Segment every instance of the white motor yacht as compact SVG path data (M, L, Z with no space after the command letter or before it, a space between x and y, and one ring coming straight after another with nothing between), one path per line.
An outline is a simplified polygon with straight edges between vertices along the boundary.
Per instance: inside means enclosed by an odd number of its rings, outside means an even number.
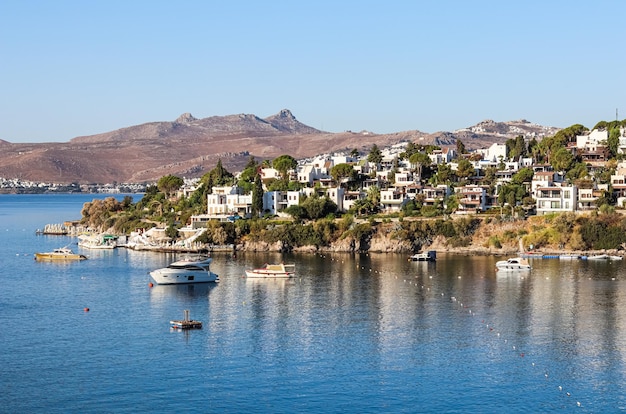
M526 259L519 257L511 258L505 260L496 262L496 271L514 271L531 270L531 267L529 263Z
M163 285L168 284L182 284L195 283L216 282L220 281L218 275L210 271L210 265L213 259L207 256L202 258L187 258L171 263L167 267L154 270L150 274L157 284Z

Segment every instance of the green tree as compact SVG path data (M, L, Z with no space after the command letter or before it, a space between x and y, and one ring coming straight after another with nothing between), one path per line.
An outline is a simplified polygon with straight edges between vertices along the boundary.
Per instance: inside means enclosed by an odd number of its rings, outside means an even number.
M252 204L251 208L253 217L258 217L263 211L263 197L264 193L261 179L258 173L255 178L254 186L252 194Z
M454 173L450 165L446 163L442 163L437 165L437 173L435 177L435 184L443 184L448 183L453 179Z
M465 146L463 142L459 139L457 139L456 142L456 147L457 153L460 157L463 154L467 153L466 147Z
M618 153L619 142L620 136L620 131L619 126L610 130L607 142L607 146L609 151L609 156L614 159Z
M422 170L424 166L430 166L431 162L430 157L426 153L420 152L415 152L410 156L409 161L411 165L415 166L415 170L420 178L421 181L422 174Z
M533 169L528 167L524 167L519 170L512 176L511 183L519 185L523 185L523 183L527 182L531 182L534 175L534 173Z
M373 163L377 165L381 163L382 161L382 154L380 150L376 144L374 144L371 149L369 154L367 158L367 161Z
M210 172L214 186L222 186L226 185L231 184L234 177L233 174L228 171L223 167L221 159L219 159L217 164L215 168Z
M462 180L467 179L475 175L475 169L473 164L468 160L463 158L459 160L456 172L457 177Z
M337 205L333 202L326 196L321 197L315 193L313 195L305 199L301 204L302 208L307 212L307 217L313 220L321 218L326 216L337 211Z
M174 225L170 224L166 229L165 231L165 235L171 239L176 239L178 236L178 230Z
M550 163L555 171L567 171L573 163L574 157L570 151L562 147L557 150L551 156Z
M334 181L341 185L344 179L348 179L348 181L353 181L356 177L356 173L354 169L353 165L345 163L341 163L331 167L330 174Z
M184 184L184 180L182 178L172 175L162 176L158 181L157 184L158 189L165 194L168 199L174 191L175 192Z
M272 163L272 167L278 171L283 181L288 181L288 171L295 169L297 166L297 162L292 156L288 155L282 155L274 159Z
M411 156L416 153L419 152L419 146L412 142L409 142L405 148L405 149L399 156L400 159L410 159Z
M515 139L510 139L506 141L507 154L508 158L513 159L517 159L520 157L525 157L527 154L527 150L524 137L522 135L518 135Z
M237 185L242 189L244 194L250 194L253 190L255 178L258 174L258 164L255 159L254 156L250 156L249 161L239 175L239 179Z
M575 183L581 181L579 180L584 180L588 179L588 174L589 176L588 169L586 163L580 162L573 162L566 174L566 178L571 182Z
M299 205L291 205L284 210L285 213L291 215L295 220L299 221L303 220L307 218L307 212L305 208L303 206Z
M233 174L228 171L224 168L222 164L221 159L219 159L216 167L211 170L207 173L203 175L200 181L201 183L206 184L206 193L208 194L212 193L212 188L215 186L223 186L227 185L232 184L234 178Z
M372 186L368 189L367 193L367 197L370 201L373 207L373 211L378 211L381 201L380 189L376 186Z

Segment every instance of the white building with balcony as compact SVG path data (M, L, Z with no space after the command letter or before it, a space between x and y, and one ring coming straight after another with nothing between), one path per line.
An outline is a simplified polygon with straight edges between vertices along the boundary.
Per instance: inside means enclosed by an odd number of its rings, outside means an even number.
M572 212L576 210L578 197L578 190L576 186L547 186L536 188L534 197L536 201L536 209L537 215L542 215L554 213Z
M456 194L458 198L458 208L455 214L472 214L485 211L487 206L487 188L482 186L470 185L467 186L459 187L455 189Z

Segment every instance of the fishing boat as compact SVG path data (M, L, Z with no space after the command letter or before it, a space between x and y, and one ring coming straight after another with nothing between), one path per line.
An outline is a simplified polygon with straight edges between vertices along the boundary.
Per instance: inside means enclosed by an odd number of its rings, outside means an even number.
M526 259L519 257L511 258L505 260L496 262L496 271L522 271L531 270L531 267L529 263Z
M84 255L75 253L67 247L62 247L53 250L52 252L35 253L35 260L40 261L69 261L84 260L88 258Z
M249 269L245 271L247 278L288 278L292 277L295 273L295 264L284 264L265 264L263 268Z
M200 257L194 258L188 257L183 259L173 262L166 267L155 270L149 273L156 283L160 285L197 283L218 282L219 278L218 275L210 271L210 265L213 259L209 257Z

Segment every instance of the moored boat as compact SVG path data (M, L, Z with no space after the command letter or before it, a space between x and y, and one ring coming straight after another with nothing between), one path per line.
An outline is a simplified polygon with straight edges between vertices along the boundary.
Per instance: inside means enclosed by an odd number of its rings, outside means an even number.
M418 253L416 253L409 257L410 262L411 261L428 261L432 262L436 261L436 251L429 251Z
M265 264L263 268L249 269L245 271L247 278L289 278L295 275L295 264L282 264Z
M584 257L588 260L597 260L602 261L604 260L617 261L624 260L622 256L603 254L597 254Z
M531 270L531 267L529 263L526 259L519 257L511 258L505 260L496 262L496 271L522 271Z
M35 260L40 261L67 261L84 260L88 258L84 255L75 253L70 249L65 247L55 249L51 252L47 252L35 253Z
M149 273L156 283L161 285L170 284L181 284L196 283L219 282L219 276L210 271L210 265L213 259L209 257L199 257L197 258L186 258L173 262L166 267L155 270Z

